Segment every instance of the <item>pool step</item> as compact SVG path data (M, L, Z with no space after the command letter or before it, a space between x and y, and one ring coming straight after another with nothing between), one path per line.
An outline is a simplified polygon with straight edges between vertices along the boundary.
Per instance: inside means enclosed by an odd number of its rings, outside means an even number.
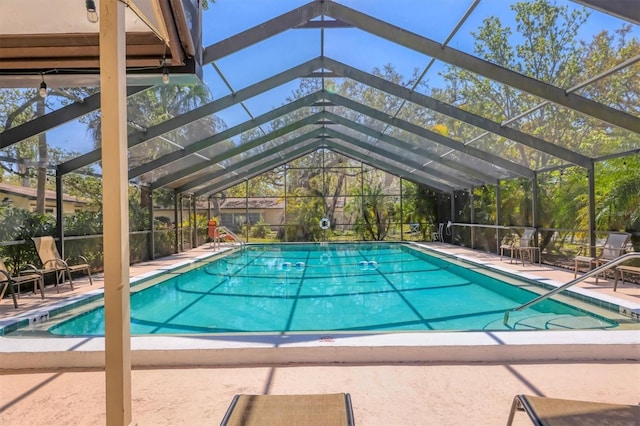
M485 329L495 330L502 329L525 330L575 330L598 329L608 328L613 326L611 323L588 315L581 316L549 314L531 315L522 314L520 315L512 315L509 321L509 327L505 326L501 320L493 321L485 326Z

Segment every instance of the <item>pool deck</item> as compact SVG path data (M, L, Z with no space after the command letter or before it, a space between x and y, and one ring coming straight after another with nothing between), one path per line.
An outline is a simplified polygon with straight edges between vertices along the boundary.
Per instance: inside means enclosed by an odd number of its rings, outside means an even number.
M353 343L343 350L361 353L355 362L342 361L338 364L330 358L342 340L342 336L312 342L297 342L293 346L308 353L325 351L329 358L324 362L313 361L295 364L271 359L246 356L245 362L203 366L203 362L189 362L190 352L172 352L171 356L184 361L182 367L138 366L132 372L133 419L139 425L218 424L234 394L241 393L274 394L350 392L352 399L356 424L364 425L500 425L505 423L513 396L521 393L561 398L632 404L640 403L640 329L622 332L632 344L596 344L587 337L585 345L593 350L592 360L582 356L572 357L571 346L541 344L521 347L507 357L491 361L484 353L487 348L474 344L474 338L462 333L445 338L464 339L455 346L437 348L438 356L431 361L412 362L397 346L378 347L365 345L358 350ZM15 425L104 423L104 372L97 368L38 368L33 365L27 370L9 370L4 362L0 364L0 424ZM573 278L572 272L547 266L512 264L495 255L444 244L429 243L430 247L519 273L563 283ZM0 305L0 321L29 312L42 311L64 299L100 289L103 284L102 275L96 275L93 288L86 279L77 280L75 292L71 292L68 285L62 286L60 296L49 286L45 300L24 293L19 300L20 309L14 309L10 299L4 299ZM616 300L636 310L640 302L640 286L626 283L613 292L613 283L589 279L577 287L607 300ZM130 275L135 278L212 252L207 245L188 252L131 267ZM1 352L10 351L19 339L0 338ZM615 355L608 359L600 352L607 351L629 350L626 356ZM529 424L524 414L519 414L517 424ZM455 333L433 333L436 340ZM565 332L548 333L564 340ZM609 337L621 332L608 332ZM42 350L34 345L33 352Z

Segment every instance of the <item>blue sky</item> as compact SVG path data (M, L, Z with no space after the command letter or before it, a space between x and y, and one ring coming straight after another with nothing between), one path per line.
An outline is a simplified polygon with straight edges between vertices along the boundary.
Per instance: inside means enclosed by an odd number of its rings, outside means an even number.
M216 62L235 91L320 55L320 30L290 30ZM471 0L338 0L339 3L437 41L443 41L471 4ZM356 29L333 29L325 31L325 55L368 72L389 62L402 74L408 77L415 68L424 69L430 58ZM308 3L308 0L216 0L203 15L203 43L205 47ZM448 46L473 54L473 40L469 34L480 26L484 17L496 15L515 32L514 13L510 10L511 0L483 0L451 41ZM47 134L50 145L81 152L92 150L92 143L82 124L75 122L58 127ZM294 82L247 101L247 105L254 115L260 115L275 107L282 105L299 83ZM581 30L580 37L587 40L604 29L612 31L620 27L624 21L591 9L591 17ZM204 67L204 80L216 99L230 92L210 64ZM231 127L250 118L241 107L237 106L217 114ZM437 86L441 80L437 74L446 65L437 61L426 77L431 86ZM573 9L582 7L571 1L557 1L558 5L566 5ZM640 27L634 26L632 34L640 38Z
M320 55L320 30L291 30L217 61L217 65L235 90L237 90ZM337 0L337 2L420 35L440 42L444 41L455 26L472 4L473 0ZM368 72L375 68L390 63L403 75L409 77L415 68L422 70L431 58L376 37L357 29L331 29L325 31L325 55ZM308 0L216 0L204 14L204 21L213 25L204 24L203 45L208 46L295 8L307 4ZM482 0L450 42L448 46L473 54L474 42L470 34L478 28L487 16L497 16L516 33L515 13L509 8L513 1L501 0ZM281 106L299 83L293 83L247 102L248 106L254 115L260 115L277 106ZM580 38L588 40L604 29L612 31L620 27L624 21L592 9L591 15L580 31ZM227 95L229 91L211 66L205 66L205 80L216 97ZM218 113L231 127L250 118L240 107ZM442 80L438 75L447 65L437 60L425 78L431 87L441 85ZM566 5L571 9L579 9L583 6L571 1L558 1L557 5ZM640 38L640 29L636 26L633 34Z

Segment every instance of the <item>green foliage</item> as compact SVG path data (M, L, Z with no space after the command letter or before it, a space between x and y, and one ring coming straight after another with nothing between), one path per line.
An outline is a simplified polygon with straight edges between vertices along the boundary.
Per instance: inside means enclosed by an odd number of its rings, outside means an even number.
M102 233L102 211L88 211L80 211L73 214L64 216L64 223L65 235L71 236L82 235L94 235Z
M362 191L355 191L361 197L355 202L348 206L356 212L356 222L355 226L356 232L362 235L363 240L370 240L381 241L385 239L389 231L392 221L398 220L399 209L397 204L390 200L385 194L384 188L379 183L374 185L367 184L363 186Z
M437 204L438 193L426 186L405 181L403 184L404 194L403 205L404 223L421 223L420 230L423 240L427 240L427 234L430 228L432 228L437 220Z
M0 241L25 241L24 244L11 245L2 247L1 255L6 259L7 267L16 272L23 268L27 264L38 264L39 262L34 246L30 239L35 236L52 235L55 233L55 221L51 215L43 215L12 207L0 207Z
M596 169L596 176L601 184L601 191L597 196L597 204L598 208L597 221L599 229L612 230L640 231L640 156L636 155L623 159L611 160L599 163Z
M268 224L262 219L252 226L249 235L253 238L259 238L263 239L271 236L272 232Z
M323 230L319 228L319 223L325 212L325 206L323 194L316 190L300 187L294 191L293 197L288 198L286 209L286 222L287 226L284 232L286 232L286 239L282 234L279 239L291 242L321 241L323 238Z

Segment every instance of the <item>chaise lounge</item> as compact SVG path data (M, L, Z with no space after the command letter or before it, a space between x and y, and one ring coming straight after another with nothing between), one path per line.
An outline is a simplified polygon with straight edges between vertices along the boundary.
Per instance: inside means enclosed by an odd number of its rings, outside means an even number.
M87 273L91 286L93 284L88 261L85 257L79 256L85 263L69 265L68 262L62 259L58 251L53 237L49 236L42 237L32 237L37 252L42 264L42 268L40 271L44 274L52 272L56 274L56 288L59 294L59 286L64 280L65 272L67 275L71 289L72 291L74 288L71 274L74 272L83 271Z
M350 394L346 393L339 393L335 394L283 395L235 395L222 421L220 426L283 426L287 425L306 426L349 426L354 425Z
M512 425L516 411L525 411L534 425L546 426L589 425L607 425L636 426L640 424L640 406L571 400L523 395L517 395L513 401L506 426Z
M595 265L596 268L603 264L615 259L625 253L625 249L631 236L629 233L610 233L607 238L603 246L598 246L594 247L601 250L597 256L593 257L587 254L587 250L591 248L588 246L584 246L580 248L574 260L575 265L574 274L575 279L577 276L579 263L581 262L588 263L590 268ZM598 282L599 273L596 277L596 284Z
M0 261L0 286L2 286L2 290L0 292L0 301L3 297L8 289L12 297L15 309L18 308L17 297L13 286L18 286L18 295L20 292L20 285L26 283L33 283L35 294L36 287L40 287L41 298L44 299L44 283L42 274L35 270L31 271L31 270L22 272L21 275L14 276L10 274L1 258Z
M513 249L516 253L516 256L519 256L522 261L524 267L525 263L525 257L528 256L529 260L532 264L535 262L536 253L537 251L538 263L541 264L541 254L540 249L535 243L535 234L536 230L533 228L527 228L522 235L519 240L519 245L514 243Z

